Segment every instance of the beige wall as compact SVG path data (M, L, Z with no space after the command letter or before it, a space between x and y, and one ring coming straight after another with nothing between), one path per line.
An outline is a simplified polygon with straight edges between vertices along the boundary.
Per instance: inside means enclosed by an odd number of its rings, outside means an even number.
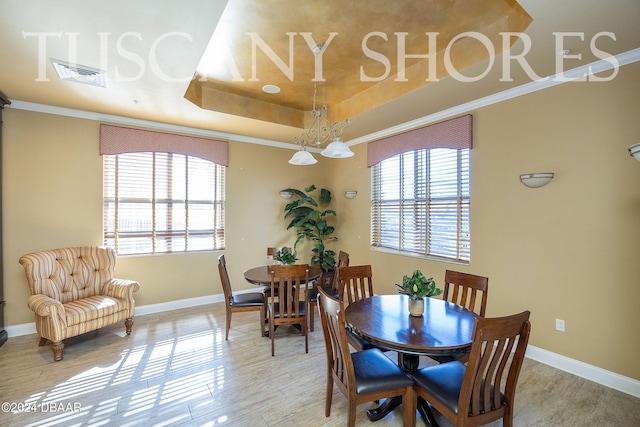
M285 201L278 196L279 189L292 186L300 189L312 183L332 189L339 222L333 249L350 251L352 264L372 263L378 292L390 294L403 275L417 268L441 281L446 268L487 275L491 281L487 315L496 316L528 309L532 312L532 345L640 380L640 367L635 356L640 350L640 338L636 331L640 318L640 281L636 273L640 250L640 164L628 156L625 149L640 136L639 63L622 68L618 77L610 83L569 83L471 112L474 117L474 148L472 152L472 259L470 265L457 265L374 251L369 249L369 170L366 166L366 145L354 146L355 158L338 160L324 159L309 168L286 164L293 151L232 142L227 177L227 259L234 288L250 288L242 278L243 269L264 263L266 246L293 244L293 233L284 231L285 222L281 217ZM26 305L28 290L18 258L26 252L63 246L101 243L101 161L98 151L98 122L23 111L8 108L5 112L3 164L6 325L17 325L34 321ZM122 258L118 259L117 276L138 279L143 287L136 297L138 306L221 293L215 262L218 253ZM520 173L553 171L557 176L548 186L537 189L526 188L517 180ZM555 332L555 318L565 319L567 332ZM346 200L342 193L349 189L358 189L357 199Z

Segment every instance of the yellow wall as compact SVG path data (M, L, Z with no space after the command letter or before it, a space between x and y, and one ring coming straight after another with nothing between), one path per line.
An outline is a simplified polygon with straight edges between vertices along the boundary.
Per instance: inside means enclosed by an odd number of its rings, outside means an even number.
M285 231L281 212L286 202L277 195L284 187L302 188L312 183L332 189L339 220L336 235L341 239L330 247L350 252L352 264L373 264L377 292L390 294L403 275L419 268L440 283L447 267L490 277L488 316L499 316L527 309L532 312L532 345L640 380L640 366L635 357L640 351L640 338L636 331L640 318L640 281L637 276L640 242L640 164L627 155L626 150L640 135L639 63L623 67L615 80L607 83L569 83L474 111L474 148L472 152L472 200L471 204L472 258L470 265L451 264L369 250L370 171L366 166L366 145L352 147L357 155L349 159L321 159L317 165L305 167L286 164L293 151L250 144L230 142L230 165L227 172L226 255L234 288L251 288L242 278L242 270L264 263L266 246L294 244L294 233ZM26 307L27 285L18 259L23 253L62 246L102 244L101 159L98 153L98 122L8 108L4 114L3 181L4 201L4 271L7 326L33 322L33 315ZM118 259L117 277L138 279L143 287L136 297L138 306L221 293L216 264L217 253L122 258ZM557 175L549 185L535 190L523 186L517 177L524 172L553 172ZM565 319L567 332L555 332L555 318ZM347 201L342 192L356 188L358 197Z

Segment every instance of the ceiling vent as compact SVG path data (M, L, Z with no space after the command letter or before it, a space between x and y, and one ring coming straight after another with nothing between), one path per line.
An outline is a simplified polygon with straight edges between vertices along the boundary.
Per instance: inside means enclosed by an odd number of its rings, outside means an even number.
M86 66L71 64L60 60L50 59L59 78L62 80L72 81L105 88L107 84L107 73L108 72Z

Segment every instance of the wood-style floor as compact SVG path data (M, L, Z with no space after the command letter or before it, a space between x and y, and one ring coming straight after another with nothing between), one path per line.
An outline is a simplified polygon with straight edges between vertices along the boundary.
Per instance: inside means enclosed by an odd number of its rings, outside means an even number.
M233 318L229 342L224 340L224 305L218 304L137 317L130 337L124 334L124 325L115 325L67 340L62 362L54 362L50 346L38 347L37 335L13 337L0 349L0 402L16 403L12 408L4 405L0 414L0 426L292 426L344 426L346 422L346 398L335 388L331 416L324 417L326 374L324 342L318 316L309 340L309 354L304 353L304 338L293 328L281 327L276 336L276 356L271 358L270 339L259 336L258 313L235 313ZM518 382L514 426L610 426L623 427L640 426L640 399L619 392L527 359ZM358 406L357 425L392 426L402 425L400 409L374 425L367 418L365 412L370 404ZM6 412L25 405L36 412ZM442 426L450 426L449 422L436 415ZM418 425L424 424L418 416Z

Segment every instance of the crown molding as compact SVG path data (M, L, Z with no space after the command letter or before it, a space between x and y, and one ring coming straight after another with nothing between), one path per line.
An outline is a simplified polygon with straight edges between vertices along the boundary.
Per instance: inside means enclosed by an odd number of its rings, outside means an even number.
M475 110L552 87L588 76L609 70L614 68L613 62L617 61L619 67L640 61L640 47L614 56L606 60L601 60L575 68L565 72L534 81L443 110L417 119L351 140L346 145L351 146L369 142L424 126L463 114L467 114ZM137 127L141 127L157 130L228 140L295 150L299 148L296 144L241 135L214 131L191 127L94 112L15 100L5 107L44 113Z

